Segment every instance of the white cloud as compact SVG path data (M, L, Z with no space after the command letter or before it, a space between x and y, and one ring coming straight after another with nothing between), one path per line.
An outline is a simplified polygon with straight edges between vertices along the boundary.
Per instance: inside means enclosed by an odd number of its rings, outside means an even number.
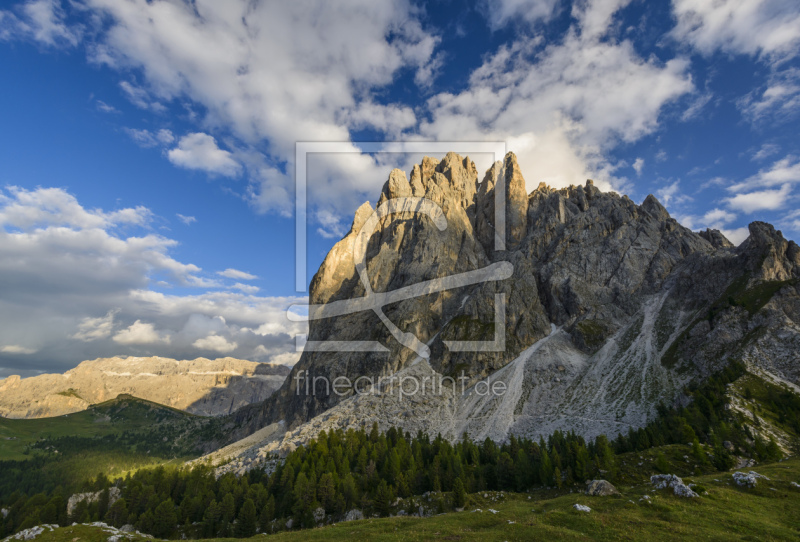
M791 212L781 220L782 227L790 230L796 232L800 232L800 210L796 210Z
M341 121L353 129L373 128L381 131L390 136L399 136L402 131L416 125L416 116L413 110L407 106L377 104L373 102L363 102L354 109L346 112L340 117Z
M761 147L751 158L752 161L760 161L765 159L775 154L780 151L780 146L776 144L764 143Z
M73 47L77 45L81 37L82 29L78 26L68 26L65 22L65 14L58 0L30 0L16 7L18 15L8 11L0 11L0 39L8 40L16 38L31 39L48 46L55 47Z
M700 114L705 107L713 98L713 93L709 92L706 92L699 95L694 99L686 110L681 114L681 120L685 122L695 118L700 115Z
M60 189L25 190L13 188L0 191L0 284L4 284L4 294L0 298L0 345L23 345L32 352L10 349L3 352L4 366L15 373L24 372L34 365L61 372L83 360L116 355L160 355L188 360L199 355L193 343L214 333L236 348L230 352L232 356L268 361L273 357L294 350L293 335L306 332L308 326L288 321L285 312L289 305L308 302L304 297L259 297L246 285L242 285L246 292L235 290L209 291L204 288L222 288L222 283L207 277L199 267L173 259L170 254L177 242L148 232L151 211L141 208L110 211L83 208L75 197ZM193 287L197 293L189 295L169 295L149 289L152 285ZM242 281L256 276L231 269L225 274Z
M527 23L535 23L541 21L547 21L553 16L558 0L486 0L485 4L483 8L488 18L489 24L492 29L496 30L512 22L523 21Z
M3 195L0 189L0 226L8 226L20 229L30 229L36 226L60 226L75 229L111 228L122 225L143 225L149 222L152 216L150 211L144 207L128 208L110 212L105 212L98 210L87 210L80 205L75 197L60 188L42 188L30 190L12 186L6 188L8 196ZM45 233L41 231L33 233Z
M161 129L155 134L155 138L162 144L167 145L174 142L175 138L173 134L170 130L166 129Z
M300 352L286 352L274 356L270 359L270 363L276 364L283 365L293 366L299 361L301 354ZM260 346L257 347L257 351L262 350L267 350Z
M36 349L25 347L18 345L5 345L0 348L0 353L11 354L19 354L28 355L36 353L37 351Z
M162 333L157 331L152 323L147 323L137 320L127 328L120 331L114 335L113 340L118 343L125 345L148 345L169 344L170 338L168 334Z
M249 285L237 282L230 287L236 289L245 293L249 294L253 294L257 293L260 289L259 287L253 285Z
M721 229L723 224L726 224L736 219L737 215L733 213L718 208L714 208L706 213L703 218L705 224L714 229Z
M589 38L593 39L603 37L610 29L614 15L621 9L629 4L632 0L577 0L573 3L572 14L578 21L578 25L580 28L581 36L585 39Z
M793 119L800 113L800 69L790 67L782 69L773 69L764 87L748 94L737 102L739 108L747 119L754 123L769 121L774 122L782 122Z
M152 100L148 91L128 81L120 81L120 87L127 99L137 107L141 109L148 110L158 113L162 113L166 111L166 107L161 103Z
M71 338L88 342L106 338L111 336L114 326L114 317L119 311L119 309L111 309L105 316L93 318L88 316L82 320L78 326L78 331Z
M522 39L500 49L471 74L468 89L457 94L443 93L430 99L431 121L421 123L421 136L442 140L487 139L506 140L510 150L516 151L530 190L543 181L557 187L584 182L586 178L600 179L600 187L610 188L609 179L620 189L625 179L615 179L614 172L618 166L606 157L605 152L620 141L634 141L656 129L662 106L693 90L686 59L674 59L665 63L639 57L629 41L601 40L619 7L627 2L584 3L575 10L578 21L566 34L561 43L550 44L540 51L538 38Z
M800 182L800 158L793 155L788 155L782 159L774 162L770 168L761 170L756 174L739 183L734 184L729 187L729 191L738 192L763 187L771 187L781 185L787 185Z
M345 227L340 216L328 209L320 209L316 214L316 220L320 223L321 227L317 231L321 236L327 239L342 238L345 232Z
M800 41L800 5L794 0L672 0L673 10L678 23L671 33L676 40L689 43L706 56L720 50L724 52L785 58L797 55Z
M740 245L749 235L749 228L745 227L739 227L741 228L727 229L720 229L721 233L736 246Z
M208 336L197 340L193 344L194 347L202 350L209 350L225 354L232 352L238 348L238 345L234 342L229 342L222 336L212 334Z
M100 100L96 100L96 106L99 111L106 113L121 113L116 108Z
M634 162L632 166L632 167L635 171L638 177L639 176L640 176L643 170L645 164L645 160L642 158L637 158Z
M210 135L203 133L190 133L180 139L177 147L168 151L167 156L172 164L188 169L201 170L209 173L232 177L239 175L242 166L233 158L231 153L218 147L215 139Z
M136 143L140 146L146 148L154 147L158 145L158 141L153 133L146 129L138 129L123 127L122 130Z
M656 191L656 195L660 202L666 207L673 205L680 205L692 199L680 191L680 181L676 181Z
M84 1L105 22L89 44L91 59L125 73L136 73L137 80L125 80L124 93L142 108L180 101L198 105L206 117L198 120L210 130L218 128L243 142L242 148L253 146L269 149L257 167L246 166L251 185L248 192L257 211L288 212L293 178L291 165L296 141L320 140L347 141L354 126L395 132L414 125L413 112L405 106L378 103L377 97L401 70L413 70L417 83L428 86L441 59L434 54L439 39L420 24L421 10L406 0L382 2L358 0L345 4L319 1L312 6L289 2L254 3L244 0L224 4L211 0L199 0L191 3L101 0ZM313 196L326 203L329 195L343 200L342 192L352 191L350 170L345 176L325 175L324 191L320 189ZM172 151L168 156L180 165L199 165L197 161ZM212 169L226 176L239 170L227 159L223 168L214 163ZM351 212L349 200L339 209ZM357 160L352 167L361 168Z
M176 215L181 222L182 222L186 225L190 225L196 222L198 222L197 221L196 217L192 216L188 216L178 213L176 213Z
M217 274L224 277L233 279L242 280L253 280L258 278L256 275L235 269L229 268L222 271L218 271Z
M776 210L784 207L791 192L791 186L785 183L780 189L770 190L765 190L739 194L731 197L725 198L725 202L733 209L739 210L749 214L757 211L770 210Z

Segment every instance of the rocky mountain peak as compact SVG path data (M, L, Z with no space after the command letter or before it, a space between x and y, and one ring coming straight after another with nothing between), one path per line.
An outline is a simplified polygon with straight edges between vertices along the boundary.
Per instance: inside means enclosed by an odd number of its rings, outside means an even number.
M378 341L388 352L305 352L281 390L260 408L242 411L239 422L254 429L282 419L293 428L330 410L340 420L363 419L365 409L375 409L378 422L415 424L400 415L403 406L386 399L366 399L358 394L337 395L324 389L302 394L296 379L374 378L400 374L465 376L470 386L486 378L506 381L514 393L485 400L453 393L446 399L415 399L427 430L432 426L457 439L462 432L501 439L512 433L533 436L561 428L587 434L614 433L645 424L657 404L674 400L689 381L707 376L728 359L750 357L786 381L798 381L800 369L781 361L783 353L800 344L800 295L796 292L799 248L767 224L753 223L749 240L736 250L719 231L696 233L680 225L652 194L639 205L626 196L599 190L593 182L557 189L542 183L529 194L516 157L511 153L491 166L480 182L473 162L452 152L440 161L427 157L412 169L410 182L401 170L392 171L380 195L379 204L410 194L438 203L448 223L443 231L414 207L401 207L378 222L367 247L367 272L374 292L389 292L437 279L510 263L512 276L415 296L381 307L385 317L404 333L411 333L431 349L425 360L398 342L373 310L310 322L311 340ZM353 230L332 249L311 283L311 303L364 297L365 291L354 270L352 247L357 228L373 208L364 205L358 210ZM502 344L502 348L464 351L447 345L466 341L483 344ZM494 201L505 191L505 224L496 215ZM746 269L761 269L744 285L740 279ZM505 248L496 244L498 227L505 226ZM501 320L495 319L498 299L504 304Z
M781 231L777 230L770 224L757 221L749 224L749 236L740 248L740 252L748 256L753 265L754 280L775 281L785 281L797 277L800 273L800 250L795 242L784 239Z

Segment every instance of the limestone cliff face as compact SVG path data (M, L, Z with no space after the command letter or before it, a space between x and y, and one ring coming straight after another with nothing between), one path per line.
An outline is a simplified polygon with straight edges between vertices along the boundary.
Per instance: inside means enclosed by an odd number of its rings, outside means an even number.
M473 162L451 153L440 162L427 157L413 169L409 181L403 171L392 171L377 204L403 196L423 196L439 204L448 222L443 232L430 219L408 210L383 218L368 243L367 268L373 291L384 292L502 262L514 264L512 277L430 294L384 306L385 315L404 332L413 333L431 348L430 360L422 360L396 341L372 311L311 322L311 340L366 340L382 342L390 352L305 352L281 390L263 404L236 413L239 425L249 431L280 420L297 429L296 434L309 434L309 427L328 427L375 421L440 432L457 439L464 430L477 437L506 438L509 433L537 436L556 429L575 430L588 436L622 431L645 424L659 403L675 400L690 381L703 378L732 359L741 359L781 380L800 384L800 249L768 224L751 223L750 237L737 249L717 230L695 233L677 223L651 194L639 206L626 196L598 190L592 183L555 190L543 184L529 194L514 154L495 164L480 181ZM400 403L386 395L338 395L319 387L311 394L297 388L300 372L307 377L379 377L408 372L468 377L471 385L484 378L506 382L510 392L502 397L484 398L458 393ZM365 292L353 265L351 246L372 209L367 203L359 209L351 232L333 248L310 285L312 304L361 297ZM494 302L496 293L506 293L505 348L502 352L454 352L443 341L491 341L495 335ZM501 189L506 193L505 250L496 250L495 198Z
M63 374L46 374L24 379L14 375L0 381L0 416L11 418L35 418L56 416L86 409L90 405L112 399L124 393L200 415L217 416L228 414L241 407L264 400L280 387L289 371L287 367L228 358L213 360L202 358L184 361L155 357L128 357L124 358L109 358L85 361Z

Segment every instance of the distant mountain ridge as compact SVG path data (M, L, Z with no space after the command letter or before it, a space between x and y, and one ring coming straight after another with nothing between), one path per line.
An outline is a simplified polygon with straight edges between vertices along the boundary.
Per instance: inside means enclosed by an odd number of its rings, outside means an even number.
M94 404L110 400L122 393L195 414L210 416L222 416L246 405L263 401L282 385L290 369L285 366L254 362L227 357L213 360L202 358L181 361L159 357L114 357L85 361L63 374L45 374L23 379L16 375L0 380L0 416L8 418L38 418L56 416L83 410Z

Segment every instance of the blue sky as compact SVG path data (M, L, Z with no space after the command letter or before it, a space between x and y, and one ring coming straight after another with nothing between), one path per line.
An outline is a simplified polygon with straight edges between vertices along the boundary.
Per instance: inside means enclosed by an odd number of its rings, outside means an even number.
M293 335L304 330L284 317L287 305L305 300L294 288L294 146L296 141L350 141L355 154L344 157L318 156L309 162L308 277L312 276L328 249L348 229L353 210L365 200L374 200L393 166L408 170L418 157L358 155L358 141L503 141L517 154L530 190L543 181L558 188L593 178L601 188L629 194L637 203L653 192L686 227L717 227L739 244L752 220L768 220L796 240L800 231L796 186L800 180L800 144L797 133L800 98L800 5L791 0L581 0L483 0L474 3L386 1L297 3L113 0L35 0L4 3L0 13L0 252L0 376L66 370L83 359L114 355L162 355L181 358L231 356L283 363L295 362ZM474 157L480 168L489 167L485 157Z

